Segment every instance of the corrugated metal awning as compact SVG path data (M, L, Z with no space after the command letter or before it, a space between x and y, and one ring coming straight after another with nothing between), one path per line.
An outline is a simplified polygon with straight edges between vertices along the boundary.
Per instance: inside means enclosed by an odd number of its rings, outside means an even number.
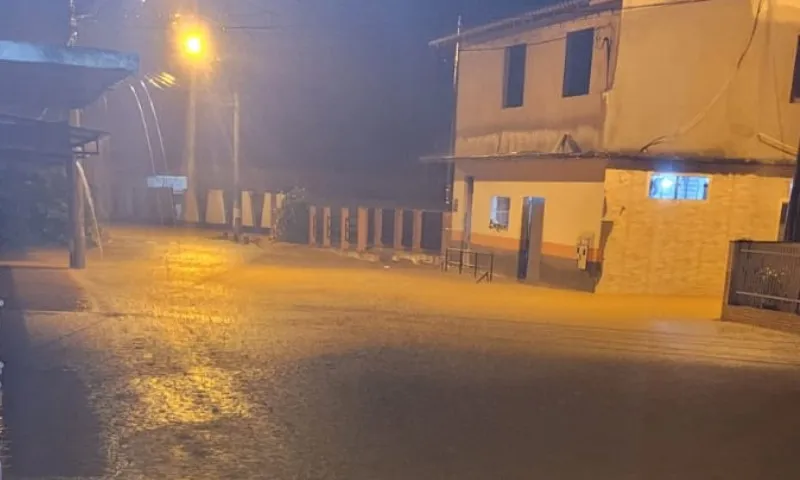
M6 115L0 115L0 152L11 153L10 157L28 161L68 159L76 155L85 156L98 154L98 149L86 148L108 134L101 131L70 126L65 122L52 122Z
M9 111L27 111L46 108L67 110L85 107L101 96L104 91L138 71L139 61L137 55L97 49L34 44L22 42L0 41L0 106Z

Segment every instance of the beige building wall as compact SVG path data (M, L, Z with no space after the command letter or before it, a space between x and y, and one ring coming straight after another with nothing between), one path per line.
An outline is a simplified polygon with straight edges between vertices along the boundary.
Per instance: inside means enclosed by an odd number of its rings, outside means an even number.
M552 152L565 133L570 133L582 150L597 150L602 139L602 128L604 115L603 94L612 86L616 48L615 33L618 29L618 16L609 12L589 16L578 20L522 32L483 42L469 42L462 47L457 118L456 154L461 156L494 154L527 151ZM567 33L593 27L597 28L589 95L565 98L562 95ZM527 60L525 81L524 106L517 108L503 108L505 69L505 47L527 43Z
M687 3L681 0L624 0L621 21L615 87L607 96L607 115L603 142L605 151L637 151L654 140L664 137L664 141L650 147L649 152L739 158L781 159L793 157L774 145L783 143L789 151L795 148L800 127L800 104L789 103L800 24L800 1L789 0L712 0ZM738 68L737 63L745 52L744 59ZM749 40L755 24L755 35Z
M545 199L545 210L543 222L543 255L564 258L575 258L576 247L579 237L592 236L599 242L603 206L605 161L600 159L542 159L525 161L492 160L488 161L465 161L456 170L456 181L454 185L454 198L459 206L452 218L453 239L460 240L464 229L464 219L467 208L465 176L474 176L474 191L472 204L471 241L475 245L513 252L518 252L522 225L522 203L524 197L537 197ZM494 196L510 197L509 229L500 231L492 230L489 226L492 200Z
M697 295L722 295L729 242L736 239L776 240L778 235L781 204L789 198L790 178L749 175L712 174L707 201L678 201L649 199L650 172L610 169L606 172L606 210L604 222L611 230L603 252L603 271L597 292L620 293Z
M518 251L521 233L523 197L536 197L543 198L545 202L545 210L543 222L543 255L565 258L576 258L576 246L581 236L589 236L599 239L604 191L603 183L550 182L476 181L473 209L472 230L472 240L475 244L495 247L506 250ZM489 225L492 196L510 197L511 203L509 218L509 229L500 231L492 230Z

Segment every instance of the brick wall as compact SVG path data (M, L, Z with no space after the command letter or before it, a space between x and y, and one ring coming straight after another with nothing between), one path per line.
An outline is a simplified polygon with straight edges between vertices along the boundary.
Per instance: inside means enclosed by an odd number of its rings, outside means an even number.
M605 182L606 196L604 227L607 237L603 250L603 273L597 292L690 295L722 295L729 241L736 239L775 240L778 234L781 203L788 198L790 179L786 178L736 174L712 174L707 201L673 201L655 200L648 197L650 172L608 169Z

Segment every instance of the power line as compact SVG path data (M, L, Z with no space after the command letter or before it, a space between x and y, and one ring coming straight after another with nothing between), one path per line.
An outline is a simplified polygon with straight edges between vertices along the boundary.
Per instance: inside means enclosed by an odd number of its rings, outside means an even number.
M695 128L708 114L715 105L719 102L730 87L740 71L745 60L754 42L757 31L761 21L761 15L765 4L765 0L760 0L755 15L754 21L745 47L739 56L734 70L724 83L718 92L702 110L687 123L677 129L672 134L655 138L643 146L639 151L644 152L651 147L665 142L683 135Z

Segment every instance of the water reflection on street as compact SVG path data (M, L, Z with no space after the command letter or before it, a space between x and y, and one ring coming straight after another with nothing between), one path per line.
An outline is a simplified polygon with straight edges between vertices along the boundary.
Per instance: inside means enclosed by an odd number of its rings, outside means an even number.
M210 238L205 234L127 230L114 233L103 258L70 280L91 305L83 311L44 312L28 308L25 321L30 344L43 346L28 360L70 369L88 389L87 402L97 420L106 473L121 478L274 478L299 479L520 478L597 479L644 478L796 478L800 472L794 446L800 441L798 342L792 336L709 322L706 302L690 299L657 308L643 300L626 302L506 284L478 285L432 271L362 263L330 254L283 246L240 246Z

